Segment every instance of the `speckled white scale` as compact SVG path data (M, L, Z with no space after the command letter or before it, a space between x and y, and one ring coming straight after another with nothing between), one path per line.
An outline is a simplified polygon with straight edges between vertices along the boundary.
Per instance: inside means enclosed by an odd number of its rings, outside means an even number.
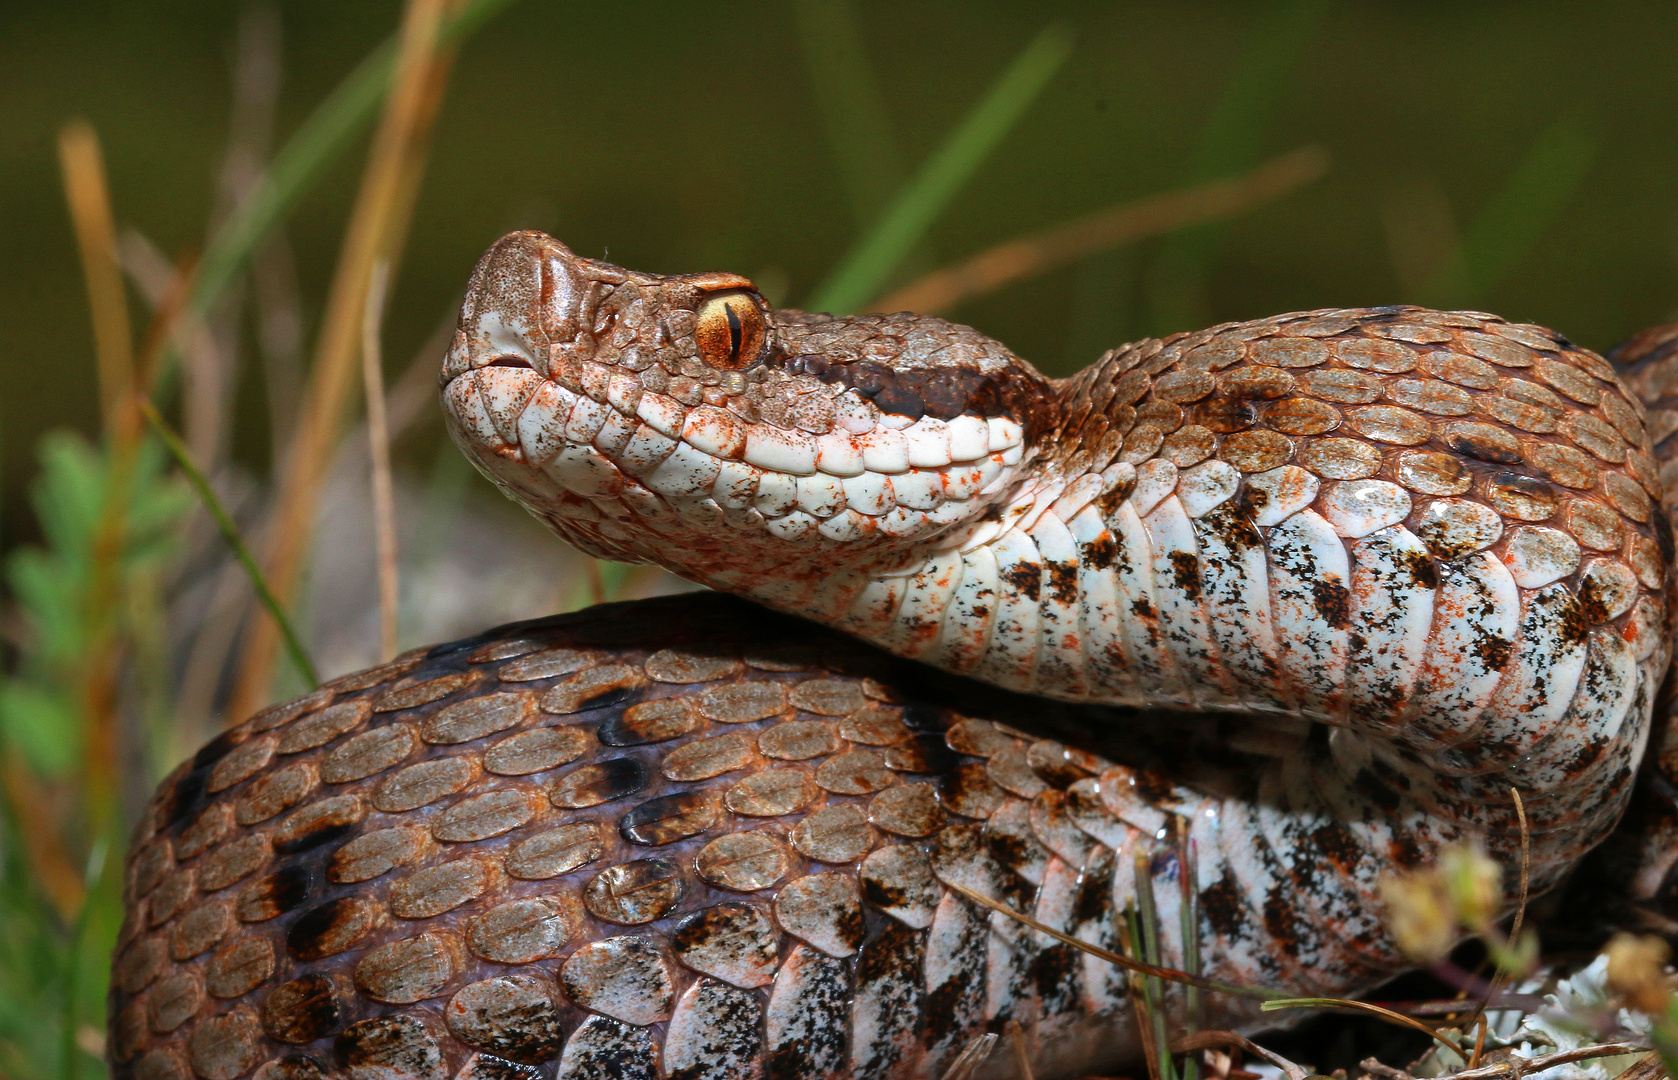
M906 656L919 657L936 647L946 620L946 614L963 572L963 561L958 553L944 551L927 560L907 581L905 596L899 608L893 633L888 636L888 647Z
M1520 599L1515 582L1502 562L1490 553L1481 552L1458 559L1436 561L1440 581L1435 600L1433 627L1414 696L1415 723L1430 734L1458 736L1475 721L1494 694L1511 657L1519 621Z
M1104 845L1096 845L1083 861L1078 880L1079 898L1075 910L1087 914L1071 930L1074 937L1117 953L1123 951L1119 926L1122 910L1115 908L1113 883L1114 869L1114 852ZM1083 1009L1091 1015L1105 1015L1124 1007L1128 998L1128 974L1121 969L1097 956L1086 954L1080 958Z
M781 1053L807 1064L801 1076L817 1080L839 1080L847 1060L845 1052L851 990L848 966L844 962L830 958L813 948L802 944L795 947L775 976L766 1011L767 1052L771 1056Z
M1303 509L1271 529L1268 536L1273 622L1282 668L1304 715L1337 723L1345 714L1345 668L1349 648L1350 560L1344 544L1327 521L1313 511Z
M1526 594L1512 663L1486 711L1485 722L1475 734L1483 744L1496 746L1511 759L1520 755L1551 734L1572 703L1586 660L1586 644L1576 633L1585 624L1576 600L1564 584L1556 583Z
M928 1044L926 1061L935 1076L963 1047L968 1037L966 1033L976 1027L983 1012L988 921L988 911L952 892L946 892L938 905L928 936L924 974L927 994L948 1003L949 1030L938 1035Z
M1126 654L1124 639L1124 618L1120 611L1116 562L1118 541L1095 507L1085 507L1072 520L1069 527L1071 535L1078 548L1079 621L1085 668L1091 692L1117 700L1140 700L1134 665Z
M906 576L877 576L869 579L858 592L840 624L848 632L870 638L888 632L896 618L897 612L907 590Z
M1029 688L1038 657L1039 633L1038 602L1042 587L1042 560L1028 532L1016 528L1002 535L992 546L996 561L998 579L1006 585L997 596L997 610L991 633L991 647L973 672L977 677L1011 688L1022 689Z
M1282 676L1279 653L1271 623L1268 559L1262 536L1235 504L1226 501L1194 520L1195 541L1199 551L1203 601L1212 637L1227 672L1241 687L1248 702L1256 707L1292 712L1294 703Z
M1346 678L1349 713L1354 720L1386 728L1398 724L1415 688L1433 621L1434 597L1437 580L1426 546L1403 526L1389 526L1368 534L1351 546L1351 647L1347 657Z
M851 1007L850 1056L850 1080L883 1080L908 1075L918 1056L917 1022L925 990L918 980L924 963L926 934L893 925L864 948L864 956L857 966L857 981ZM867 954L871 951L890 954L871 959Z
M1233 687L1225 683L1226 676L1201 602L1203 590L1199 557L1192 525L1176 496L1168 496L1143 518L1151 549L1154 594L1158 602L1164 637L1191 695L1201 706L1236 705L1241 702Z
M1607 747L1619 736L1636 692L1638 670L1633 648L1613 630L1600 629L1593 632L1587 645L1587 659L1571 704L1559 727L1547 740L1534 746L1516 765L1515 772L1525 786L1541 790L1553 788L1571 778L1582 779L1580 757L1593 749L1605 760Z
M1078 546L1066 524L1050 510L1038 516L1031 529L1033 541L1043 562L1044 571L1039 604L1039 636L1043 646L1034 677L1034 686L1055 688L1056 693L1075 698L1086 697L1088 684L1086 671L1078 580L1080 562Z
M926 659L955 671L968 671L979 662L988 648L998 600L999 583L995 555L988 545L959 553L961 565L958 581L946 607L936 647Z
M680 1074L693 1080L760 1080L763 1074L762 1041L762 1010L756 994L703 975L680 996L663 1039L663 1064L666 1075Z
M1151 688L1164 699L1185 702L1192 701L1166 640L1153 580L1154 557L1147 529L1132 502L1121 503L1110 524L1117 544L1113 562L1117 601L1122 620L1121 631L1137 683L1145 689Z

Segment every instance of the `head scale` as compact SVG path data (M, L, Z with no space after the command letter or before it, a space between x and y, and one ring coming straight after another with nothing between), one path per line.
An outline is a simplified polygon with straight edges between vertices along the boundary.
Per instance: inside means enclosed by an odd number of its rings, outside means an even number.
M545 234L521 231L498 241L475 269L439 380L451 435L481 471L563 537L588 553L621 561L654 562L714 587L750 592L753 579L879 568L974 529L1020 475L1033 443L1061 419L1050 383L1003 346L966 327L911 313L839 317L774 310L745 278L726 273L654 276L579 257Z

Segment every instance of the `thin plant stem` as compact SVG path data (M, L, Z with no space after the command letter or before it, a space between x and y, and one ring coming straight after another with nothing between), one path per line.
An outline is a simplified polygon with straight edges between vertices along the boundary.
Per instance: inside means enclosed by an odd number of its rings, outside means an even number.
M999 244L954 265L942 268L890 294L878 303L882 311L906 310L930 314L947 311L960 303L1097 253L1194 224L1229 217L1280 197L1321 177L1328 170L1329 156L1322 147L1308 146L1273 159L1248 173L1121 204L1036 233Z
M279 151L251 192L239 203L205 251L191 306L195 312L205 313L244 269L256 250L375 115L393 84L400 40L399 34L378 45L316 108ZM459 6L438 30L442 45L456 45L513 0L471 0Z
M1340 1009L1371 1014L1387 1020L1397 1025L1407 1027L1426 1034L1456 1055L1466 1064L1468 1057L1468 1052L1440 1032L1415 1019L1377 1005L1348 999L1313 997L1302 998L1276 999L1264 1002L1259 1007L1264 1012L1296 1008L1317 1008Z
M399 590L396 530L390 452L380 340L380 328L389 278L389 262L382 259L375 264L368 293L363 324L362 355L377 554L380 609L381 662L387 662L396 655Z
M1449 1073L1450 1080L1488 1080L1508 1076L1518 1077L1543 1071L1573 1062L1642 1053L1650 1049L1646 1045L1634 1043L1609 1043L1577 1048L1532 1058L1512 1057L1481 1068ZM1407 1072L1387 1066L1371 1058L1360 1062L1360 1069L1387 1080L1417 1080Z
M1289 1080L1305 1080L1309 1074L1306 1069L1290 1060L1263 1047L1237 1032L1217 1030L1208 1030L1188 1034L1172 1043L1171 1050L1176 1053L1191 1053L1196 1050L1223 1047L1236 1048L1263 1059L1282 1070Z
M1062 27L1053 24L1039 33L908 183L889 208L818 289L809 306L813 310L846 313L865 305L920 240L951 200L1016 123L1071 53L1072 35Z
M968 1080L972 1075L989 1057L1000 1037L994 1032L988 1032L976 1036L970 1040L942 1076L941 1080Z
M1090 943L1047 925L1002 903L955 882L945 882L946 887L974 903L1005 915L1038 932L1093 955L1128 971L1224 994L1263 1001L1283 998L1279 992L1230 984L1149 963Z
M1197 864L1194 839L1190 836L1187 819L1177 815L1174 819L1179 881L1179 928L1182 944L1184 970L1193 975L1201 975L1199 924L1196 892ZM1203 1020L1201 996L1197 987L1184 987L1184 1020L1187 1032L1191 1034L1200 1028ZM1198 1080L1198 1065L1191 1056L1183 1063L1184 1080Z
M1158 965L1162 959L1161 928L1151 869L1151 860L1146 852L1138 850L1133 853L1134 879L1136 883L1137 919L1141 934L1140 943L1144 961ZM1159 1053L1159 1070L1162 1080L1176 1080L1175 1063L1168 1050L1168 1036L1164 987L1156 977L1148 976L1145 980L1149 1019L1153 1028L1153 1043Z
M74 120L61 129L58 145L61 167L90 301L102 410L107 431L115 429L117 412L128 398L133 378L133 344L127 297L118 260L115 227L101 149L96 134L87 121Z
M267 582L232 518L203 474L192 460L189 450L147 398L139 402L142 413L191 485L247 575L260 602L280 628L288 655L299 674L312 687L319 686L320 679L290 620Z
M300 580L319 497L349 401L371 273L376 260L388 256L406 226L412 206L410 162L429 135L441 94L433 91L437 79L448 70L452 54L440 47L439 31L447 0L409 0L405 11L395 75L348 226L317 343L316 356L277 495L267 565L268 581L283 604L293 597ZM273 620L258 617L244 646L228 716L238 717L251 712L267 697L279 637Z
M816 103L828 135L834 161L859 224L866 226L883 210L903 181L904 170L878 82L869 64L857 25L855 6L850 0L796 0L793 7L803 56Z

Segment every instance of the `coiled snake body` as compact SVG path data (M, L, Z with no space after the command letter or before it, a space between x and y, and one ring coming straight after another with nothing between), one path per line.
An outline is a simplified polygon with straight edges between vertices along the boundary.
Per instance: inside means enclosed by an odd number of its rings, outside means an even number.
M1305 993L1351 993L1403 967L1373 895L1381 872L1428 863L1444 843L1473 834L1512 869L1519 842L1512 788L1525 802L1534 889L1548 888L1616 825L1647 742L1668 657L1672 538L1652 439L1672 434L1667 353L1656 350L1622 382L1608 362L1548 331L1483 315L1398 308L1299 313L1128 346L1057 382L971 329L908 313L837 318L770 309L747 280L726 273L657 277L577 257L540 233L503 239L478 265L440 381L452 435L478 467L561 536L599 557L646 562L836 628L887 651L1022 694L974 698L836 637L704 596L505 631L339 684L236 728L164 787L136 857L113 1015L116 1056L134 1075L305 1076L329 1067L357 1076L937 1076L975 1031L1012 1031L1046 1075L1071 1075L1135 1052L1124 977L949 890L956 883L1109 947L1140 888L1159 906L1162 958L1223 980ZM805 646L803 660L775 661L773 642ZM1201 712L1165 720L1135 705Z

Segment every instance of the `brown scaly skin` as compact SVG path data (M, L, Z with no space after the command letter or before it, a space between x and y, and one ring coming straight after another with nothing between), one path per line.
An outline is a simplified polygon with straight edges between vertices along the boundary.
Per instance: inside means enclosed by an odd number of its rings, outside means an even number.
M974 330L907 314L838 319L770 310L743 279L718 273L662 278L577 258L540 234L515 234L481 261L442 380L454 435L478 466L567 538L600 555L653 561L995 683L1061 698L1175 703L1272 713L1165 722L983 691L974 699L872 653L873 683L831 657L790 672L756 660L765 642L844 640L712 597L587 614L437 652L251 719L166 785L133 864L133 913L118 962L112 1046L133 1075L284 1078L332 1067L356 1077L935 1076L971 1034L1019 1020L1039 1076L1077 1075L1134 1050L1123 980L955 896L957 882L1094 941L1115 942L1117 913L1145 879L1161 903L1165 957L1179 958L1180 857L1192 851L1200 954L1212 975L1300 993L1350 993L1403 966L1371 897L1378 873L1428 861L1442 842L1477 833L1507 862L1518 841L1508 787L1526 790L1539 889L1609 832L1625 803L1666 655L1671 543L1643 414L1603 360L1547 332L1482 315L1393 308L1295 314L1124 347L1076 378L1053 383ZM1397 566L1293 617L1336 630L1407 589L1467 596L1462 560L1520 581L1520 634L1470 605L1457 613L1475 658L1519 692L1459 715L1383 678L1395 644L1369 648L1356 621L1346 691L1279 682L1268 630L1226 626L1199 646L1183 610L1240 615L1255 556L1275 577L1291 557L1266 513L1302 495L1331 518L1361 567ZM992 439L940 473L945 499L905 495L936 463L861 469L900 477L896 517L872 506L866 474L844 504L791 519L784 498L708 497L723 459L795 476L857 474L798 458L833 430L898 430L927 416L947 448ZM1165 566L1148 604L1114 615L1062 603L1120 559L1112 533L1162 476L1179 489L1203 548ZM932 572L961 545L995 545L993 603L963 607ZM1356 531L1366 480L1400 512L1405 560ZM868 818L864 847L832 847L844 816ZM1583 692L1576 709L1545 689L1569 664ZM1161 670L1139 662L1125 624L1148 628ZM1083 756L1095 731L1129 742L1105 759ZM585 414L587 431L567 445L563 417ZM1042 610L1014 637L1021 599ZM1039 741L1058 725L1081 751ZM1192 527L1180 509L1158 536ZM1251 1019L1220 1001L1219 1022Z
M1125 711L1056 705L978 687L729 598L706 594L606 607L488 632L339 680L233 727L165 780L143 818L128 869L128 912L113 971L111 1053L117 1078L384 1076L546 1077L592 1006L624 1071L578 1069L580 1077L936 1075L974 1034L1016 1018L1026 1024L1040 1076L1082 1075L1132 1055L1123 976L954 896L935 875L962 880L1113 947L1112 851L1092 834L1136 837L1091 795L1093 780L1135 787L1166 816L1190 797L1178 782L1236 789L1250 757L1216 749L1228 735L1212 720L1186 718L1103 748L1090 733L1120 730ZM704 992L751 1016L772 1001L772 971L801 963L844 987L843 997L818 1000L814 1035L767 1047L762 1016L701 1041L670 1020ZM578 960L629 937L650 946L640 981ZM886 1030L852 1068L850 1037L876 1013ZM613 901L601 882L650 866L655 872ZM1208 919L1238 918L1239 899L1202 896ZM1160 867L1176 861L1173 845L1148 842ZM1074 892L1047 905L1034 882ZM831 886L836 909L812 900L813 885ZM986 1021L986 988L1009 1002ZM819 809L828 829L797 828Z

